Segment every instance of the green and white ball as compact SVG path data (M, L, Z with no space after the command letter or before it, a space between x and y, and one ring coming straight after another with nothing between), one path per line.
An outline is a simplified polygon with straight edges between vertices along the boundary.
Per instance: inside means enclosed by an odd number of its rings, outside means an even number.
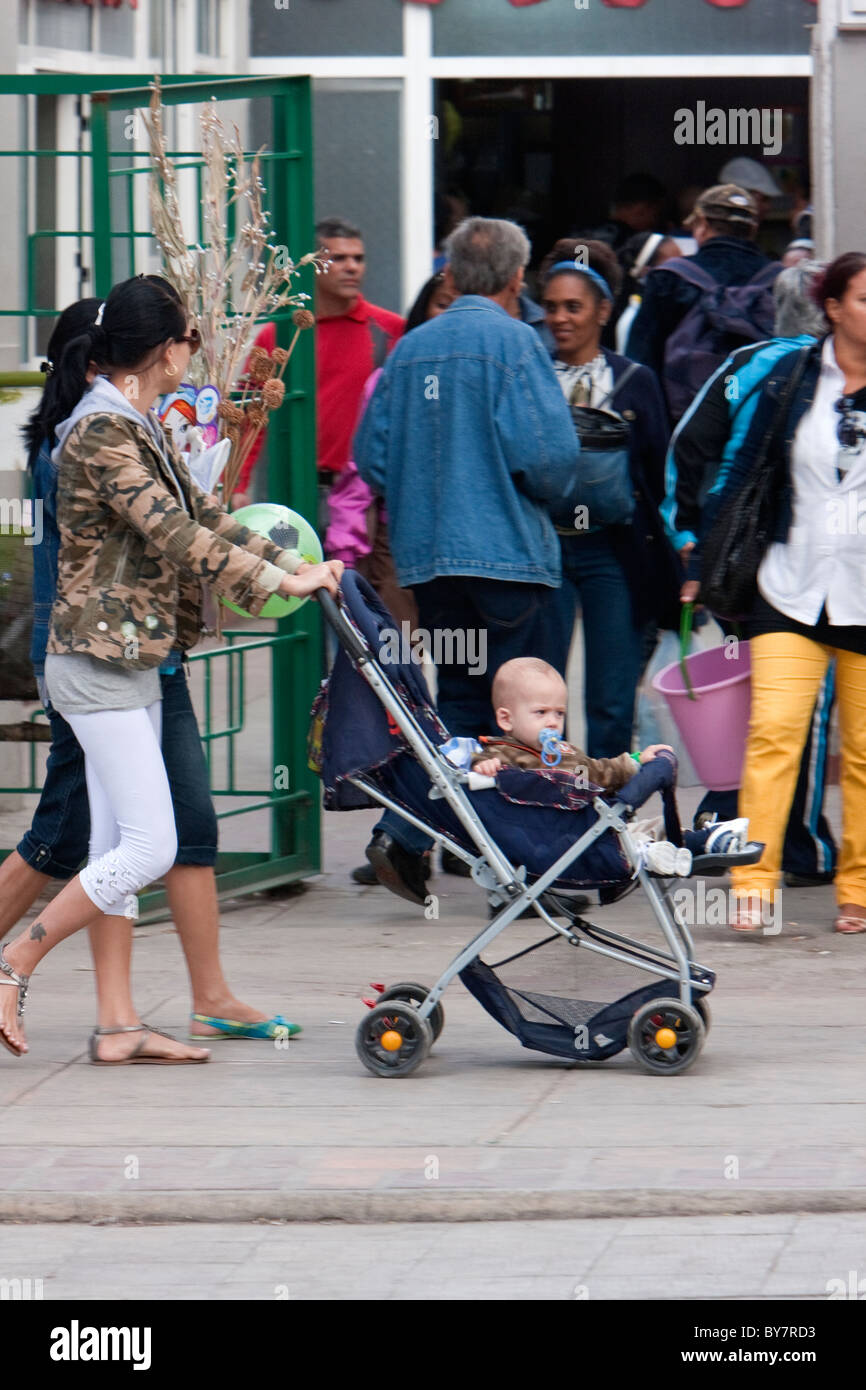
M311 565L323 561L323 550L317 533L303 516L284 505L271 503L254 503L240 509L232 514L234 520L270 540L280 548L292 551ZM283 618L296 611L307 601L307 597L284 597L275 593L266 602L259 615L266 618ZM222 602L231 610L245 616L251 616L244 610L223 597Z

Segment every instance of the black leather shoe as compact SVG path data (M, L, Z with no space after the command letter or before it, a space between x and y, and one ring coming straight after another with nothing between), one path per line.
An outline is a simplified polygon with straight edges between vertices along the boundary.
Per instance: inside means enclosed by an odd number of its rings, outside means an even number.
M442 872L444 873L467 878L471 877L471 871L470 866L457 856L447 849L443 849L441 856L441 864Z
M574 915L578 915L592 905L590 898L584 894L574 893L562 893L559 898L566 904ZM547 894L542 894L541 903L554 916L561 915L561 911L554 902L548 899ZM516 920L534 918L543 922L530 904L521 912ZM502 907L488 904L488 914L491 920L502 911Z
M399 896L421 906L425 905L427 894L426 882L430 871L429 854L419 854L409 852L384 831L376 831L366 849L366 856L376 875L378 882Z
M365 863L358 866L351 871L351 879L362 886L379 886L379 881L374 869L370 863Z

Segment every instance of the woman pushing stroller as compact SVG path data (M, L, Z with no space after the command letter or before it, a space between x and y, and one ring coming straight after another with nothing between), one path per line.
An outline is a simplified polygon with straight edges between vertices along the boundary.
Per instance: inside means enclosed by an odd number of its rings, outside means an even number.
M89 330L68 344L57 369L74 410L58 431L58 521L61 537L56 595L44 675L51 704L67 719L84 751L91 816L90 860L44 910L37 921L0 952L0 1018L0 1041L16 1056L28 1051L21 1020L31 973L57 943L100 917L134 915L136 894L170 867L175 857L176 836L171 797L160 747L161 704L158 667L174 646L189 647L201 629L202 584L257 614L272 593L300 596L324 588L335 594L343 566L338 562L309 566L237 525L214 501L197 490L149 407L183 377L199 339L182 302L169 284L156 277L136 277L113 288ZM102 374L87 390L88 369L94 361Z

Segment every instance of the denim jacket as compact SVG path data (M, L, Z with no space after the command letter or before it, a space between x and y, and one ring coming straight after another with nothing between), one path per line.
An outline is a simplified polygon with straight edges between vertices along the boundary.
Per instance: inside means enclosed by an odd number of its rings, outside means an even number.
M464 294L443 313L404 336L390 354L355 437L354 456L361 477L386 498L392 552L400 583L408 587L440 576L459 575L559 586L561 573L559 541L546 507L567 494L574 480L579 446L569 411L538 333L488 298Z
M33 622L30 651L30 657L37 677L43 676L51 612L56 593L59 543L56 515L56 471L51 461L51 441L43 440L39 449L32 454L29 461L32 481L32 493L37 542L33 549Z

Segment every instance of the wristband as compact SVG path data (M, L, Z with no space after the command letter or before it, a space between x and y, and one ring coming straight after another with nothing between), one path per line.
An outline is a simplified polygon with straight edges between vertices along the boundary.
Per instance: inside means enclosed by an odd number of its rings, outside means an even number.
M638 766L641 766L641 754L632 752L628 755L636 762Z

